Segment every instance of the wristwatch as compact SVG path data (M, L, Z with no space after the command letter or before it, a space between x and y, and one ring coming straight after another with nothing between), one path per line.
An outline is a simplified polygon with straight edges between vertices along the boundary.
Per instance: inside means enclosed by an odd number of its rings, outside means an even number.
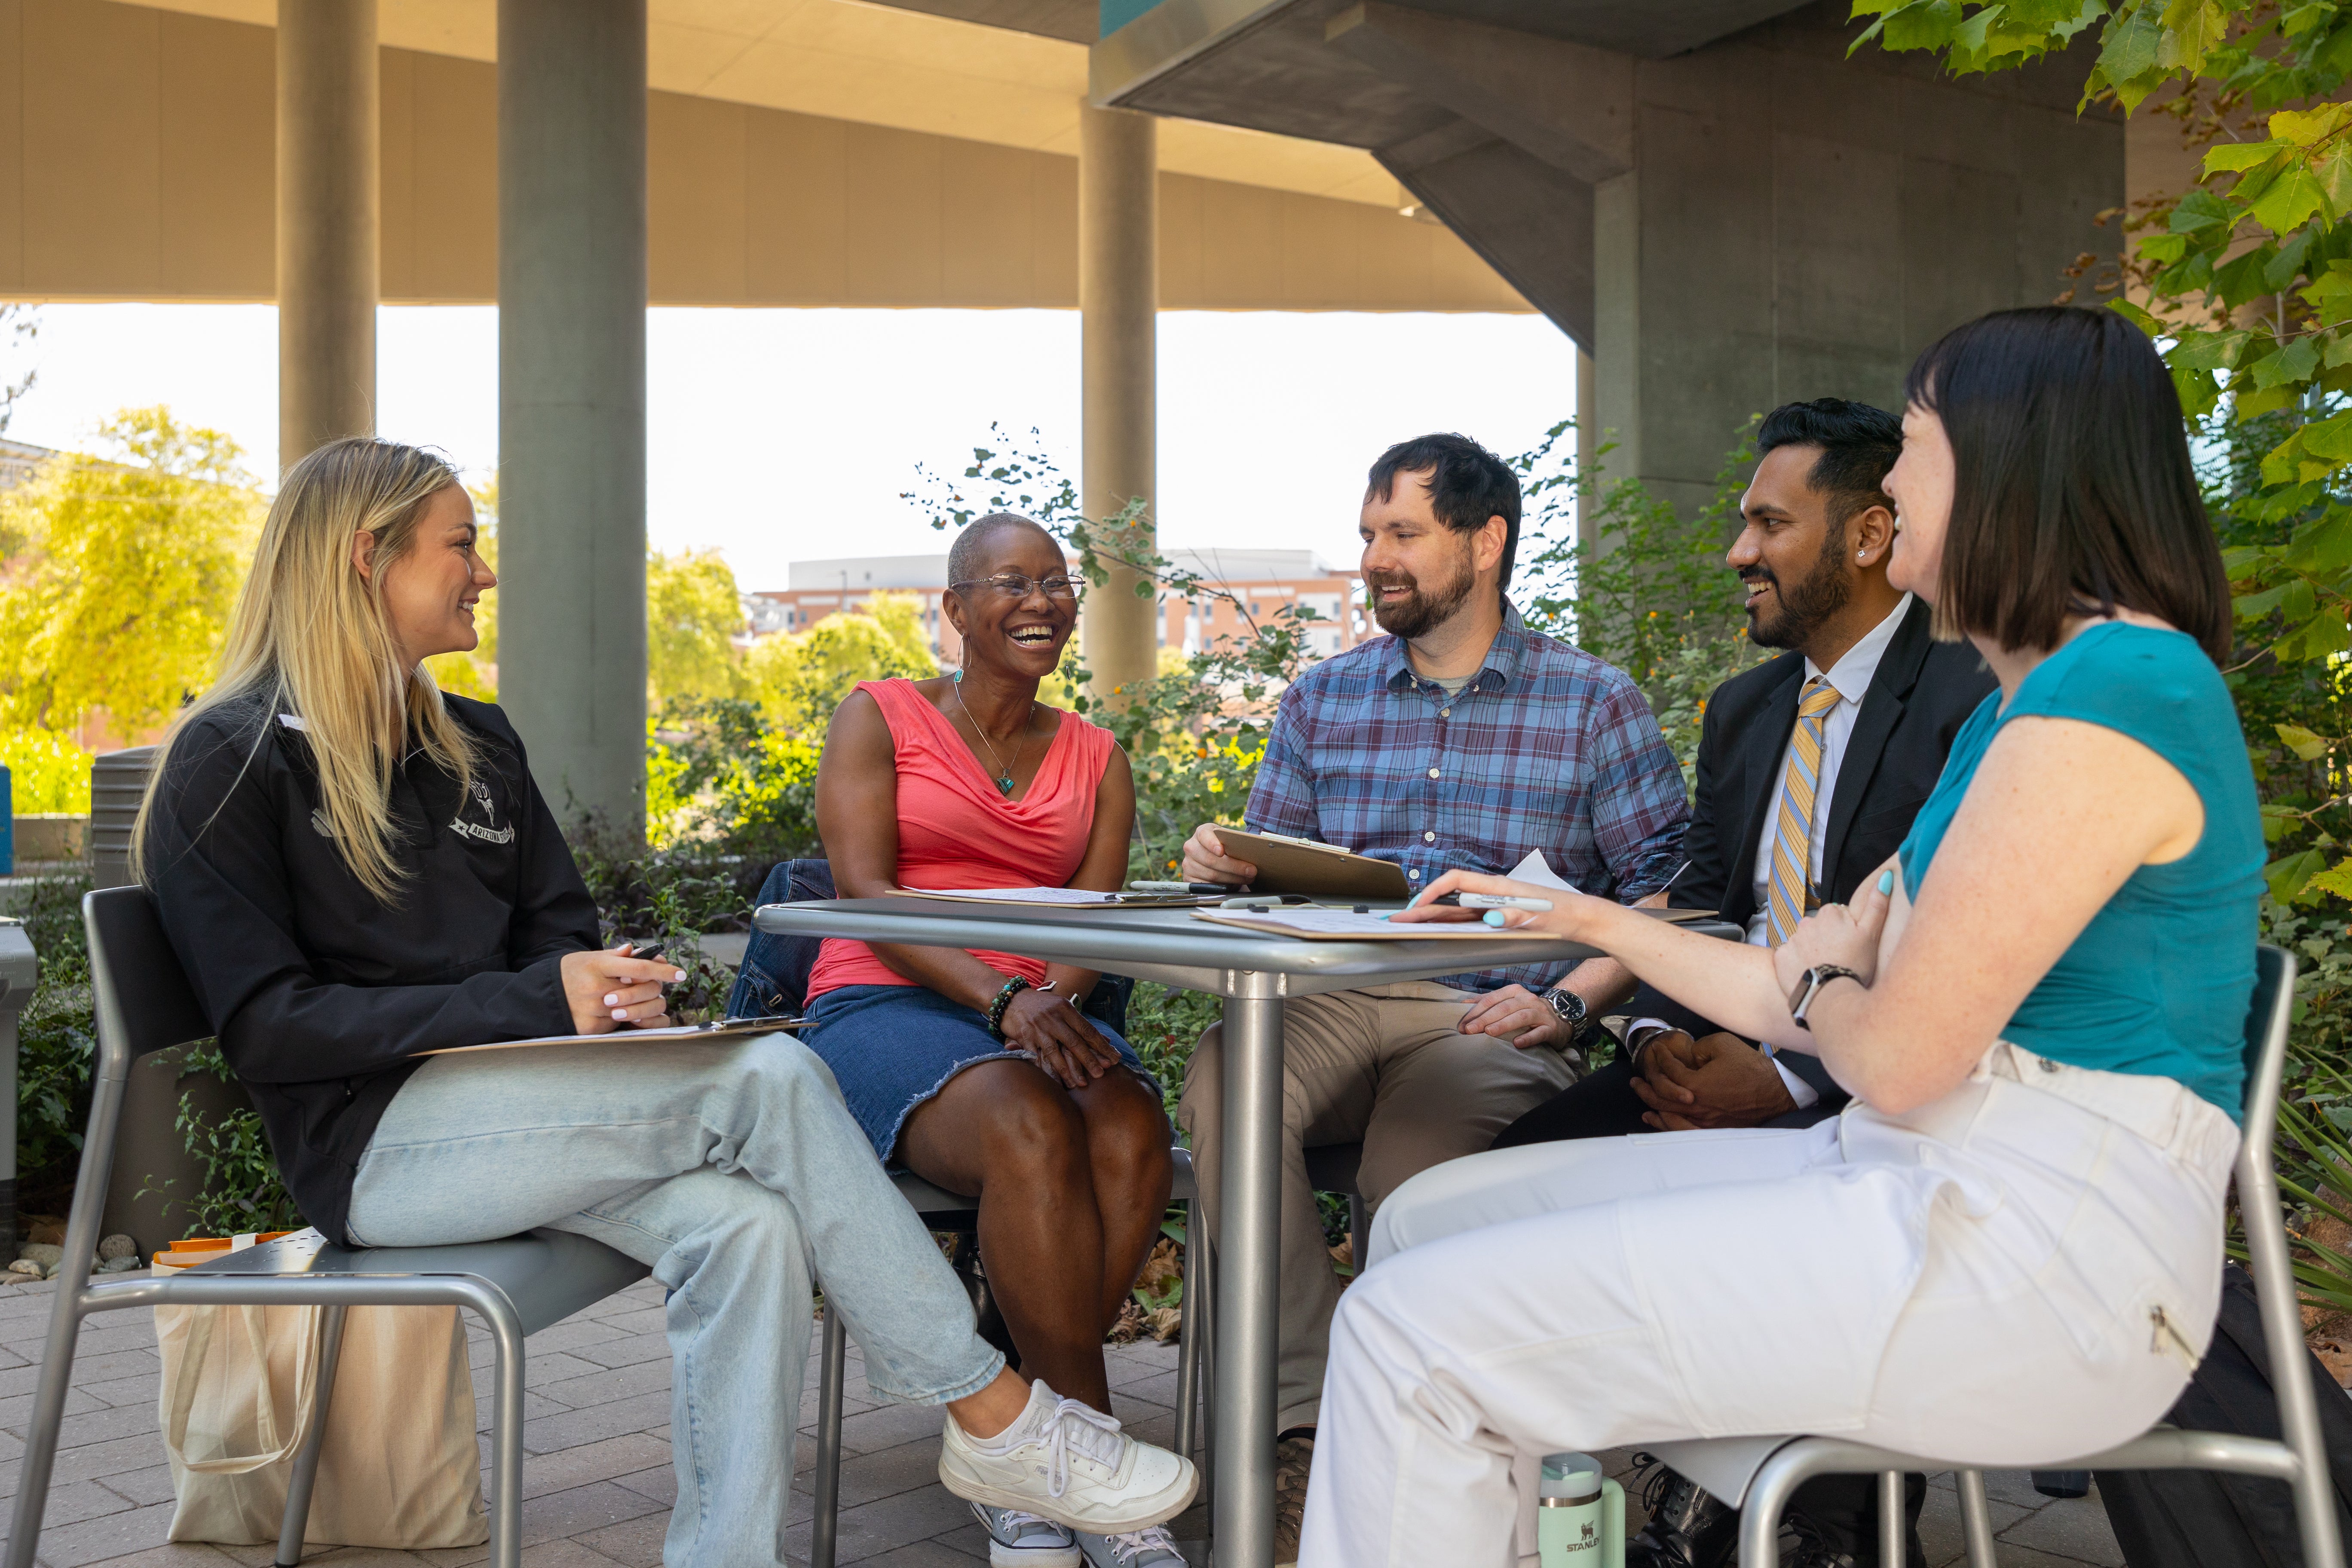
M1580 994L1563 986L1549 988L1542 997L1570 1030L1569 1044L1573 1046L1583 1034L1590 1021L1587 1005Z
M1823 964L1804 971L1788 1001L1792 1020L1798 1026L1811 1031L1807 1015L1813 1002L1824 986L1832 981L1842 978L1867 984L1857 972L1844 966Z

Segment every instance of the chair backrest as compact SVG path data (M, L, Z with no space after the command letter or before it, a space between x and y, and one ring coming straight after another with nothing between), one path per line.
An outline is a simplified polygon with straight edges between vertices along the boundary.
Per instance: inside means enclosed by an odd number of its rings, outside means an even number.
M807 983L821 951L822 938L754 931L751 936L728 1008L729 1017L779 1017L797 1015L804 1008ZM836 891L827 859L797 859L778 863L767 876L756 901L761 905L835 898Z
M152 897L142 887L129 886L96 890L85 896L82 908L89 952L101 1071L120 1079L136 1057L212 1036L215 1032L198 1002L162 925Z
M2245 1028L2246 1079L2242 1121L2244 1136L2240 1169L2243 1174L2250 1157L2268 1171L2279 1109L2296 965L2293 956L2274 945L2260 944L2257 950L2257 981Z

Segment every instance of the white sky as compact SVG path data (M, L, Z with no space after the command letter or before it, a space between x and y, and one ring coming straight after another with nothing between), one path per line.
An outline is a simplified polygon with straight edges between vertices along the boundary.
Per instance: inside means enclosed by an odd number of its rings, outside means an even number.
M658 309L649 312L649 533L656 549L721 548L745 590L784 586L790 561L849 554L937 552L946 544L900 493L913 487L917 463L955 475L994 422L1018 433L1034 427L1076 479L1079 417L1078 317L1072 311ZM1337 565L1352 562L1362 472L1387 443L1436 429L1460 430L1509 457L1573 410L1573 345L1541 316L1166 312L1160 317L1159 476L1162 545L1318 549ZM37 344L9 360L37 368L38 384L17 406L8 437L53 447L86 445L96 424L117 408L159 404L236 438L257 474L276 472L276 310L268 305L45 305ZM493 307L385 307L379 318L379 420L384 436L444 447L475 478L496 467L497 331Z

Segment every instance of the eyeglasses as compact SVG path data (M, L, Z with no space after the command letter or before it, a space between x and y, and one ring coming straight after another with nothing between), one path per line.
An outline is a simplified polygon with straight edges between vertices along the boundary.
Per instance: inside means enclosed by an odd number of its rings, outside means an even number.
M1034 590L1042 589L1050 599L1073 602L1078 595L1078 581L1067 575L1057 575L1036 580L1014 572L993 575L986 579L951 584L950 587L958 590L983 585L1006 597L1016 600L1026 599Z

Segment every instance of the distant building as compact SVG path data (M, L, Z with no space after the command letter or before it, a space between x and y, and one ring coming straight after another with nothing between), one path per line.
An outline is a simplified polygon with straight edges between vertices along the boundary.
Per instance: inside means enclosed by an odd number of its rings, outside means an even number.
M1295 605L1319 617L1307 632L1307 645L1318 657L1329 657L1354 646L1368 634L1354 574L1334 568L1315 552L1232 549L1179 549L1167 552L1172 568L1200 576L1204 590L1190 599L1161 594L1161 645L1192 653L1246 633L1249 624L1272 626L1284 609Z
M13 489L32 478L43 464L59 454L53 449L0 437L0 489Z
M828 616L862 607L877 591L914 595L920 600L923 624L937 654L943 635L951 640L954 633L942 618L939 603L947 577L947 555L934 554L830 559L793 563L790 568L788 588L743 594L743 604L754 637L803 632Z
M1191 653L1246 632L1246 621L1268 626L1289 605L1312 610L1322 623L1308 630L1308 645L1319 658L1353 647L1368 634L1353 574L1335 569L1313 551L1174 549L1168 553L1172 568L1202 577L1203 591L1189 597L1163 592L1160 597L1161 646ZM916 595L935 653L946 665L959 662L961 647L940 605L946 584L947 557L943 554L822 559L792 564L789 587L742 595L753 637L805 631L828 615L858 609L878 592Z

